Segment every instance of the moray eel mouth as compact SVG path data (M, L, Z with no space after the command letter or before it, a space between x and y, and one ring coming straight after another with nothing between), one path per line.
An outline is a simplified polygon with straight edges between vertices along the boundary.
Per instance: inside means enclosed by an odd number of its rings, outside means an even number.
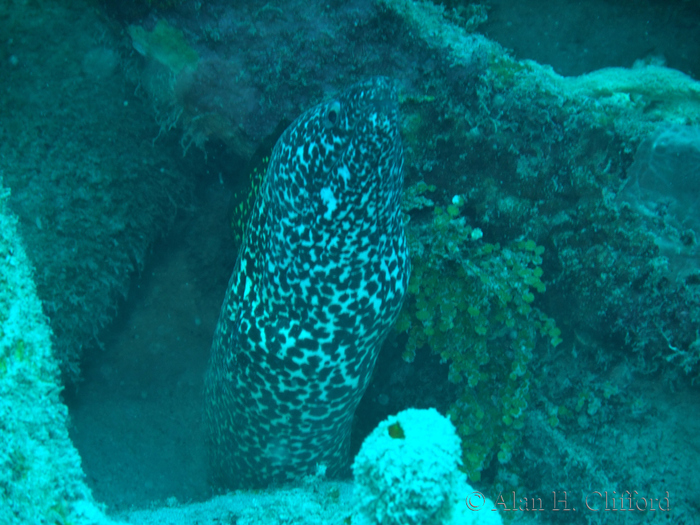
M210 465L214 484L227 488L252 488L295 479L313 472L322 464L330 476L346 473L352 417L367 385L382 344L398 315L406 292L410 270L400 206L403 177L403 160L396 85L382 76L356 84L332 99L308 110L295 120L278 140L256 201L227 291L214 338L206 384L206 416L210 445Z

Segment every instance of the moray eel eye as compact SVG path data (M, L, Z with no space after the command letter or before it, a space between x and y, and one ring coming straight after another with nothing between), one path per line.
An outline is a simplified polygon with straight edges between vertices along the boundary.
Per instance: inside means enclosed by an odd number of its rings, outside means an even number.
M339 101L333 101L326 110L324 118L324 123L327 128L333 128L337 123L339 119L339 115L341 110L341 105Z

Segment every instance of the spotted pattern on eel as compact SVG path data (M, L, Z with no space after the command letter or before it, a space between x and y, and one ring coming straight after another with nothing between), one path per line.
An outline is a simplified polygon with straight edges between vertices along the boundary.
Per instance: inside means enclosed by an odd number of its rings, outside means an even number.
M206 410L212 479L217 486L228 488L253 488L288 481L314 472L318 464L325 465L328 476L340 475L347 467L353 414L368 384L382 344L397 317L407 290L410 268L400 206L403 177L403 150L400 137L397 90L393 81L379 76L354 85L334 98L308 110L292 123L276 144L248 224L216 328L206 380Z

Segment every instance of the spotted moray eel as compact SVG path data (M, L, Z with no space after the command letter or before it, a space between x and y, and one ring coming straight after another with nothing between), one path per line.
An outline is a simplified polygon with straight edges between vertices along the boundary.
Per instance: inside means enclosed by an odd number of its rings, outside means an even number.
M403 151L399 133L397 92L393 82L385 78L373 78L350 87L333 99L309 109L292 123L276 144L229 283L214 338L206 382L206 416L210 446L210 465L214 484L227 488L254 488L291 480L315 472L317 465L324 465L328 476L342 475L348 464L350 434L354 412L368 384L383 341L397 317L406 292L410 269L400 207L403 178Z

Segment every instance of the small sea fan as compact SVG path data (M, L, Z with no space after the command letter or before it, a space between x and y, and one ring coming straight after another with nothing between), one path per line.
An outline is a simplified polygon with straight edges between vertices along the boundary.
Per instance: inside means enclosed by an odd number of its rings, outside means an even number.
M646 214L662 214L673 224L680 227L694 229L696 234L700 235L700 127L672 125L660 127L641 143L629 172L630 177L627 184L620 194L620 198Z
M629 179L618 195L618 199L627 203L645 219L647 229L655 235L655 242L668 261L670 273L684 278L698 273L700 252L700 126L663 125L643 140L639 147L629 171Z

